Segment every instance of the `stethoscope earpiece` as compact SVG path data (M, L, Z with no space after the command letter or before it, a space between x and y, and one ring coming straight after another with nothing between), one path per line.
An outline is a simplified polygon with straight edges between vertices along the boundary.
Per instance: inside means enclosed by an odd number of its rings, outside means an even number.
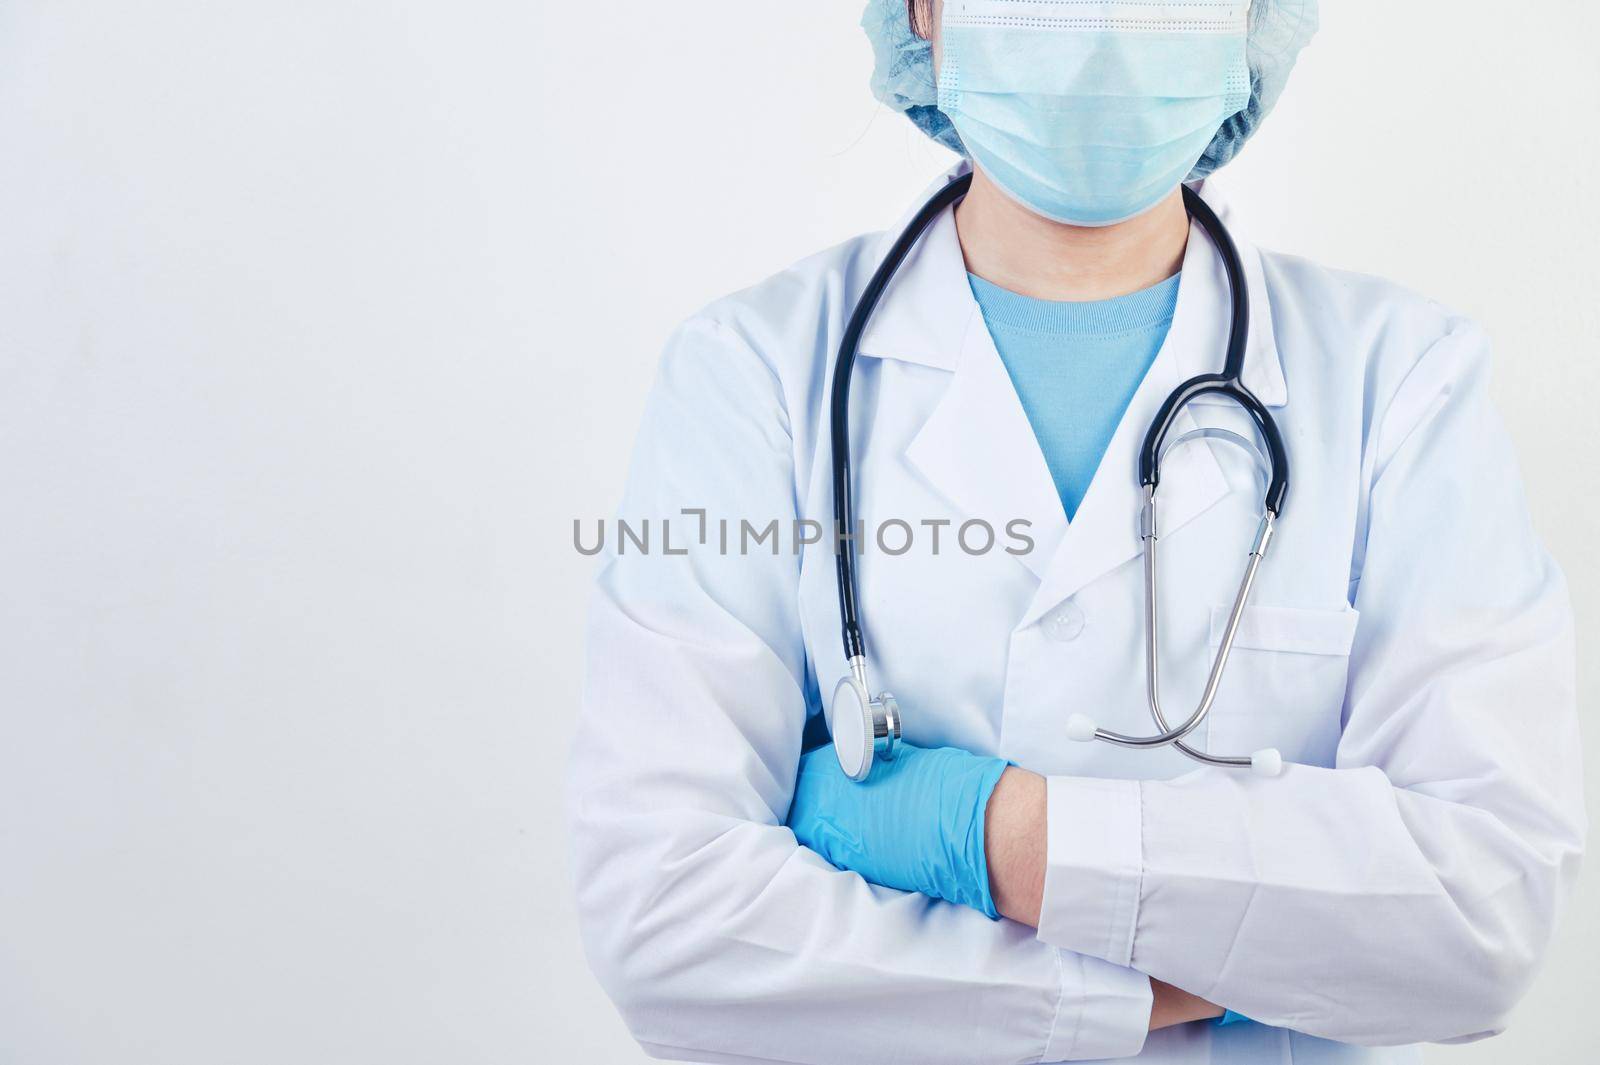
M1081 713L1075 713L1070 715L1066 723L1066 733L1069 739L1075 742L1086 743L1096 739L1098 728L1094 720Z
M1275 748L1267 748L1256 752L1251 757L1251 767L1254 773L1259 776L1270 778L1280 775L1284 767L1284 761L1280 752Z

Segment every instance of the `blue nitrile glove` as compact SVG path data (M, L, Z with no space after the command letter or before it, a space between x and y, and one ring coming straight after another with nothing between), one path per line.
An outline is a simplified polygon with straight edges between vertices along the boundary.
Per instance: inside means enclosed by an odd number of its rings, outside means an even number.
M892 761L875 765L866 781L857 784L844 775L831 744L803 754L787 822L800 842L839 868L855 871L870 882L963 904L998 919L990 888L984 841L985 811L992 791L1008 764L1004 759L979 756L954 748L924 749L900 744Z

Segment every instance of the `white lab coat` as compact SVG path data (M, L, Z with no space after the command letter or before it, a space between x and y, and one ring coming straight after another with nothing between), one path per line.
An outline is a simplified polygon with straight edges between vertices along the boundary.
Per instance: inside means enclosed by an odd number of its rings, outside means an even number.
M1293 764L1277 780L1066 738L1062 722L1079 709L1117 731L1147 732L1136 452L1155 409L1181 379L1219 368L1229 319L1220 259L1201 229L1192 230L1170 335L1129 407L1074 521L1068 524L1039 448L969 289L951 213L945 213L905 265L863 339L851 397L856 494L869 533L897 517L919 534L900 556L868 547L861 560L862 609L874 684L898 695L909 743L999 754L1048 776L1048 876L1040 930L870 884L800 847L784 824L806 724L844 671L831 547L738 550L740 522L831 521L828 397L835 349L855 300L894 234L850 240L695 315L670 340L648 408L620 515L654 524L650 555L611 533L590 613L586 697L569 780L574 866L583 936L594 968L635 1036L652 1055L715 1062L1011 1063L1129 1057L1155 1062L1393 1062L1418 1060L1413 1043L1491 1035L1534 976L1577 868L1584 837L1570 609L1562 577L1531 530L1511 446L1489 403L1489 347L1471 322L1393 285L1240 244L1252 310L1245 382L1278 418L1293 466L1286 508L1201 744L1220 754L1277 746ZM1164 706L1182 718L1197 698L1260 511L1250 468L1227 443L1206 442L1173 452L1160 485ZM1238 1026L1184 1025L1146 1036L1152 975L1262 1021ZM989 521L1000 541L986 554L961 551L954 533L973 518ZM1212 401L1179 422L1249 429L1238 409ZM1006 554L1012 520L1031 521L1032 553ZM946 519L937 555L927 534Z

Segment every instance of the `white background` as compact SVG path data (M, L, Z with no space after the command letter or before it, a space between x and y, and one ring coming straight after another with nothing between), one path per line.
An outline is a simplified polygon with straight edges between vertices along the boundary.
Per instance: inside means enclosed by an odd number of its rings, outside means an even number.
M0 1063L235 1063L635 1062L642 1058L586 971L573 927L558 790L579 700L579 618L590 567L571 550L572 519L605 515L614 503L658 349L671 325L704 303L853 233L891 224L945 159L870 99L859 0L142 2L0 2ZM1534 3L1343 1L1324 11L1324 29L1266 131L1224 175L1256 241L1401 280L1482 320L1499 345L1498 395L1520 447L1538 523L1570 575L1584 649L1600 636L1596 423L1600 211L1596 199L1600 12L1584 0ZM1569 913L1545 975L1500 1041L1428 1051L1430 1063L1591 1061L1600 931L1592 874ZM1600 675L1580 663L1586 712Z

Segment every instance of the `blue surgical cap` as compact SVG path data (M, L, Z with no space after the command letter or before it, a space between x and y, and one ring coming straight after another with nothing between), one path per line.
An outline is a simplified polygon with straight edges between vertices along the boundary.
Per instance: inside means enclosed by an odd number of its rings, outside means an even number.
M1205 177L1232 159L1258 127L1280 97L1300 50L1308 43L1318 27L1318 0L1251 0L1247 46L1247 61L1253 87L1248 105L1224 123L1193 170L1191 178ZM869 0L861 23L873 44L876 62L871 86L876 97L892 109L903 113L930 138L958 153L966 154L952 122L936 107L937 93L931 43L912 32L905 0Z

